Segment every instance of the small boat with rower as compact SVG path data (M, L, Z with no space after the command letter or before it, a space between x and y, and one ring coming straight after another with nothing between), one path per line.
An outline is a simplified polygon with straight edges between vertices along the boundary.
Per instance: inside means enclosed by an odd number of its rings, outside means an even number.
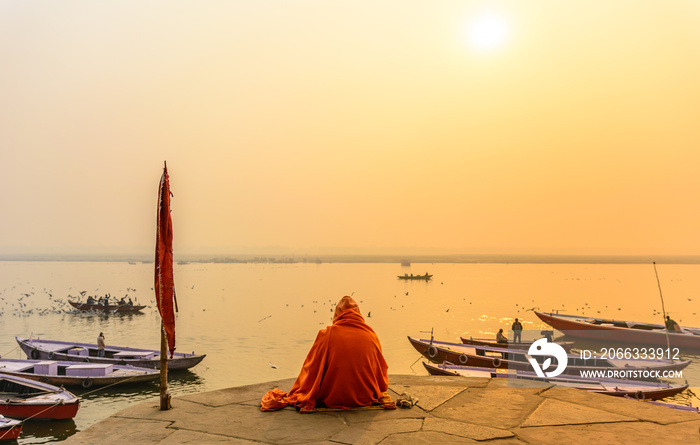
M7 374L55 385L66 386L81 386L85 388L123 383L136 383L158 379L160 375L159 371L151 368L142 368L126 365L94 363L84 363L71 361L14 359L0 359L0 374Z
M34 360L50 360L123 365L129 365L143 368L160 369L160 350L114 346L108 345L105 349L104 357L98 357L98 346L94 344L15 337L20 347L28 357ZM207 355L190 354L175 352L172 358L168 357L168 370L188 369L200 363Z
M525 371L534 371L528 359L528 351L523 349L510 349L506 347L494 347L469 345L432 340L416 339L409 336L409 341L419 353L434 363L440 363L447 362L458 365L485 368L494 368L511 369ZM666 371L680 371L690 364L689 360L616 359L602 358L581 359L579 355L567 354L567 365L563 372L568 375L579 375L583 372L587 373L594 372L623 371L627 374L640 379L648 379L649 376ZM544 358L538 357L538 362Z
M681 327L679 331L668 331L665 325L591 317L534 311L537 316L544 322L556 329L571 337L602 341L614 341L618 343L628 343L639 344L648 346L677 347L700 349L700 328Z
M73 301L68 301L69 304L79 311L84 312L92 312L111 313L126 314L139 312L147 306L144 305L130 305L126 304L122 305L118 304L110 304L106 305L97 303L84 303Z
M527 382L533 385L543 385L566 386L601 394L624 397L625 396L634 398L638 400L657 400L676 395L688 388L688 384L682 385L673 384L662 382L649 382L633 380L609 379L590 379L571 375L552 377L538 377L534 372L506 370L464 366L449 364L438 364L422 362L429 374L436 375L493 378L509 378Z
M67 390L48 384L11 375L0 374L0 415L16 418L29 419L69 419L75 417L80 405L79 399Z
M400 275L396 276L400 279L405 280L423 280L427 281L431 279L432 279L433 275L426 272L424 275L418 275L408 274Z

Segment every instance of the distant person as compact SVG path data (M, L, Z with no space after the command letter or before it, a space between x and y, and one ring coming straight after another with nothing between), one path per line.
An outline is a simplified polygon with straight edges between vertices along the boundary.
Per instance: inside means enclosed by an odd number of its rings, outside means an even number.
M87 300L87 304L91 304L90 305L94 304L94 302L95 302L93 297L92 296L88 296Z
M131 298L128 299L128 304L129 306L133 306L133 303Z
M340 300L335 309L332 325L320 330L307 356L297 379L288 394L277 388L267 392L261 401L261 411L272 411L281 409L289 405L295 406L301 413L311 413L317 406L335 409L349 409L374 405L386 409L395 409L396 405L387 393L388 389L388 366L382 352L381 344L374 330L366 324L354 299L346 295Z
M105 339L104 334L100 331L97 341L98 350L97 355L99 357L104 357L105 355Z
M521 343L522 325L516 317L515 320L511 328L513 332L514 339L514 343Z
M506 336L504 335L503 330L504 329L499 329L499 330L496 337L497 343L501 343L506 344L508 343L508 340Z
M681 329L678 323L672 319L667 315L665 323L666 327L666 329L670 332L677 332L681 331Z
M109 305L109 296L105 296L103 302L103 304L106 311Z
M124 306L122 305L126 305L126 302L124 298L122 298L120 299L118 304Z
M103 297L99 297L97 304L99 305L103 305Z
M549 330L544 330L539 333L545 337L543 338L546 338L548 342L552 342L553 331Z

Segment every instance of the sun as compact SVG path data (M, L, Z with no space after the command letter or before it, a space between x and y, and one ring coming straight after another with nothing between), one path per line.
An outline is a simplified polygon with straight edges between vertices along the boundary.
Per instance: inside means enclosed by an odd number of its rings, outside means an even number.
M496 49L502 46L507 39L508 35L508 29L507 24L503 18L493 14L483 14L476 17L467 27L465 33L465 39L469 45L480 51L488 52Z

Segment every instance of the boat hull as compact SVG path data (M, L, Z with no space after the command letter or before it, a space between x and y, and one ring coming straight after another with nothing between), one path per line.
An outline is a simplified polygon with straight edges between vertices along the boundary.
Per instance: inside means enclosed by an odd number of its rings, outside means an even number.
M110 305L106 306L99 304L91 304L75 302L69 301L69 304L80 311L93 312L116 313L135 313L139 312L147 306L144 305Z
M105 357L97 357L97 345L49 340L39 340L23 339L16 337L17 342L27 357L36 360L50 360L129 365L143 368L160 369L160 351L136 348L107 346ZM188 369L200 363L207 355L202 355L175 353L173 358L168 358L168 370ZM74 348L85 348L88 352L88 356L73 355L66 352ZM153 354L152 358L132 358L112 357L120 353L127 356L132 353L132 356Z
M4 393L0 401L0 414L7 417L29 419L71 419L76 415L80 406L79 399L64 389L51 385L15 376L0 374L0 392Z
M20 434L23 427L23 422L15 419L4 418L0 416L0 441L5 441L14 440L18 438Z
M396 276L400 279L405 280L423 280L427 281L432 279L433 275L431 274L427 274L423 275L402 275Z
M689 385L671 385L667 384L609 379L593 380L568 377L540 378L531 373L503 373L494 369L448 365L443 365L423 362L424 366L430 375L475 377L510 378L520 381L530 381L537 384L572 387L590 392L620 397L628 397L640 400L657 400L676 395L687 389Z
M461 342L466 345L480 346L497 347L504 347L504 344L500 344L495 341L492 341L484 339L476 339L460 337ZM506 346L510 349L528 349L533 342L524 342L520 343L508 343ZM556 343L562 347L567 353L570 352L575 342L562 342L556 341Z
M8 403L0 401L0 415L21 419L50 419L57 420L74 418L77 414L79 407L79 402L55 405L49 404L24 405Z
M566 317L555 314L535 311L536 315L544 322L556 329L571 337L599 341L604 339L620 343L628 343L651 346L688 348L695 349L700 349L700 334L668 332L660 326L654 330L644 330L608 325L600 325L582 321L585 317L566 316ZM602 320L604 322L609 320Z
M504 348L483 347L415 339L408 336L409 341L419 353L432 362L483 368L505 369L534 372L532 366L525 356L526 350L511 350ZM640 379L647 379L644 375L652 375L647 371L658 372L683 370L690 363L688 360L678 361L648 361L638 360L635 367L628 364L633 361L622 362L627 364L620 367L601 361L600 366L581 365L576 358L570 355L568 364L562 374L577 376L591 372L602 372L608 374L620 373L636 376Z
M58 386L80 386L84 388L89 388L93 386L103 386L108 385L141 383L158 379L160 375L159 371L151 368L138 368L130 366L112 365L112 372L103 376L97 375L87 375L77 376L67 375L66 368L80 363L72 361L66 361L60 362L56 361L0 359L0 374L11 375ZM56 367L55 373L48 373L39 371L40 366L49 363Z

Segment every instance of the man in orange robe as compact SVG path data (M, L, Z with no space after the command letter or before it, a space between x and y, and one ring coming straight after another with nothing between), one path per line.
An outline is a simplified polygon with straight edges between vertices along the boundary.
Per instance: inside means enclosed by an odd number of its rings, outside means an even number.
M397 408L386 392L388 388L388 366L383 356L379 339L371 327L366 324L357 304L351 297L346 296L341 299L336 307L332 325L320 330L307 356L297 379L289 393L277 389L267 392L261 401L261 411L274 411L291 404L304 413L312 412L318 406L339 409L348 409L379 404L382 408L391 409Z

